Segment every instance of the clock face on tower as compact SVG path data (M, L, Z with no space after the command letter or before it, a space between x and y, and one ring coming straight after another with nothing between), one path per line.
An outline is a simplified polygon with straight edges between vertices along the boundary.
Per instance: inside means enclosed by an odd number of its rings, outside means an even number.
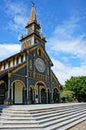
M45 64L43 60L39 58L37 58L35 62L36 67L39 72L44 72L45 70Z

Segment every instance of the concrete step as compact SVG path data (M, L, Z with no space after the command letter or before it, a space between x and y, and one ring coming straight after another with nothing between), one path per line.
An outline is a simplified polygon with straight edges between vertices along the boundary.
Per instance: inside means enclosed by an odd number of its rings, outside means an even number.
M70 128L75 125L85 120L86 120L86 117L82 117L82 118L76 120L72 122L67 124L60 127L59 126L59 130L68 130L68 128ZM57 128L56 127L56 129L57 129Z
M4 120L18 120L16 121L21 120L35 120L35 118L31 117L19 117L21 116L17 117L12 116L14 117L4 116L2 117L0 117L0 121L1 119Z
M48 117L43 119L42 117L42 119L38 119L38 118L36 119L40 122L38 123L41 123L49 122L55 120L59 119L57 120L64 119L66 117L77 114L77 113L80 114L82 112L84 112L84 110L80 111L78 111L70 113L70 112L66 114L58 115L56 115L52 117Z
M66 110L67 111L68 109L68 111L72 109L72 110L78 108L78 107L74 107L70 108L71 107L67 108L69 107L65 108L63 108L57 109L59 108L54 108L54 110L48 109L50 110L46 110L45 108L45 111L40 109L36 112L37 111L33 112L35 111L31 112L33 111L29 110L31 111L27 110L23 111L25 110L21 111L17 110L19 111L16 110L15 112L12 108L12 110L10 109L6 110L8 109L5 110L5 108L2 112L2 114L8 114L6 115L10 114L9 115L13 114L16 115L14 114L18 115L22 114L21 115L27 114L28 115L33 114L37 116L38 115L44 115L58 112L62 112ZM81 107L79 105L79 109L80 108L83 108Z
M30 110L30 113L35 115L36 113L36 115L39 114L40 115L48 113L49 114L54 112L58 112L56 111L61 112L67 110L75 109L80 108L84 108L85 107L86 109L86 106L80 106L82 105L78 106L74 105L76 106L63 107L58 108L58 107L53 109L49 108L51 109L48 108L48 111L47 109L43 110L45 109L32 110Z
M1 114L0 119L0 129L3 130L17 130L15 129L22 130L65 130L74 125L74 124L86 119L86 103L77 104L77 103L75 104L62 104L38 105L34 105L30 106L30 105L25 106L21 105L17 106L9 106L0 109Z
M45 119L47 115L48 118L55 116L64 115L68 113L69 113L69 114L73 112L82 111L86 109L86 108L81 108L83 109L80 108L78 109L70 110L66 111L66 110L62 112L58 112L58 111L54 113L48 114L44 115L46 114L42 115L39 115L39 113L36 117L33 113L32 115L35 119L35 116L38 121L38 119L42 120L40 119Z
M4 129L16 129L14 130L19 129L29 129L27 130L31 129L35 130L36 129L43 129L38 125L31 125L25 124L27 125L23 124L19 125L21 124L15 126L15 125L10 126L12 125L0 126L0 128L1 130Z
M83 112L85 110L81 110L77 111L73 111L69 113L68 111L68 113L59 115L57 113L55 116L49 117L47 114L45 118L41 118L41 121L40 118L36 118L37 121L38 119L38 123L41 124L55 120L59 119L59 121L61 117L63 120L66 116L67 117L71 115L74 115L78 113L79 114ZM23 123L21 124L26 123L28 123L28 118L27 120L24 116L23 120L22 120L19 118L18 117L19 121L17 120L14 120L14 118L10 118L10 120L7 119L6 121L6 117L4 123L3 122L3 120L0 121L2 122L0 123L7 124L15 124L16 122L16 124L20 123L18 124ZM35 120L30 120L31 119L30 117L29 121L30 122L34 124L35 122L36 124Z
M14 120L4 120L4 123L3 120L0 120L0 124L5 124L3 125L8 124L6 125L11 124L29 124L34 123L32 124L37 124L37 121L35 120L18 120L20 121Z
M29 111L30 110L31 113L42 113L43 112L44 113L45 112L46 113L46 112L49 112L52 111L53 112L53 111L57 111L58 110L59 111L59 110L61 111L65 109L70 109L70 108L78 108L78 105L72 105L70 104L70 106L63 106L63 107L58 107L59 105L58 106L56 105L56 106L52 107L51 106L48 107L45 104L46 108L44 108L43 109L39 107L39 108L36 108L36 109L30 109L28 110L28 108L25 108L25 109L21 107L8 107L3 109L2 111L4 111L5 112L6 111L8 113L12 112L12 113L28 113ZM83 106L81 104L79 104L79 107L84 107L85 106L84 103ZM48 109L47 108L48 108Z
M18 119L18 118L25 119L25 120L30 118L30 119L33 119L33 116L35 120L35 117L36 117L36 120L39 120L39 119L41 120L41 119L46 119L46 118L49 118L54 116L55 117L55 116L58 116L63 114L64 115L68 113L70 113L75 111L78 111L78 109L75 109L74 110L72 109L72 110L68 110L66 111L66 110L62 112L58 112L56 111L56 112L54 112L54 114L52 113L51 114L46 113L46 115L45 114L40 115L40 114L37 114L37 115L35 114L35 115L33 114L31 115L31 114L18 114L18 113L17 114L15 113L14 115L13 113L3 113L2 116L3 119L9 119L10 120L10 119L14 119L15 120L15 119ZM79 108L79 110L83 110L84 108L81 109ZM17 117L19 117L17 118ZM26 118L27 117L27 118ZM31 118L30 117L31 117ZM25 118L26 118L26 119Z
M76 116L77 117L71 118L69 120L65 120L60 122L59 124L58 122L54 124L54 123L52 125L49 125L48 127L45 127L46 128L46 130L66 130L67 128L70 128L71 124L75 123L77 121L78 124L79 120L83 119L82 120L85 120L86 119L86 114L83 115L80 115L80 116ZM67 127L67 128L66 127Z
M47 127L53 125L54 123L54 125L58 123L63 122L68 120L68 121L74 118L76 118L83 115L81 114L84 114L85 116L86 112L80 112L82 113L78 113L73 115L69 115L69 116L58 119L57 117L57 119L48 121L49 122L42 123L43 127Z
M22 114L14 113L16 114L12 113L1 113L1 116L8 116L13 117L11 116L18 117L20 116L21 117L31 117L32 115L28 113L26 114Z
M70 113L77 111L75 110L79 111L83 110L85 108L79 108L79 110L78 109L74 109L73 111L73 109L69 110L66 111L66 110L62 112L57 112L59 111L54 112L54 115L53 113L49 114L44 115L46 114L39 115L39 113L37 116L33 114L32 115L26 114L20 114L16 113L18 114L14 113L16 114L10 113L12 114L8 113L3 113L2 116L3 119L8 119L10 120L13 119L11 120L16 119L20 118L18 119L22 118L20 119L26 119L24 118L29 119L29 118L32 119L33 119L34 116L34 120L36 116L36 120L37 120L41 119L39 120L43 119L50 118L61 115L64 115L68 113L72 114ZM30 118L30 117L31 117L32 118ZM26 117L27 117L27 118L26 118Z

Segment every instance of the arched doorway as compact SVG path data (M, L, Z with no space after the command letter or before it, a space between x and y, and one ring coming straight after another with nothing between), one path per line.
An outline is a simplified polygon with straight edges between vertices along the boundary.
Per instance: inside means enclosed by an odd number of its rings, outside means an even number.
M58 103L59 101L59 96L58 89L56 88L54 88L53 93L53 97L54 103Z
M24 101L24 97L25 93L24 95L25 86L23 82L19 80L16 81L15 80L12 84L11 93L11 99L13 100L13 104L23 104L25 100Z
M36 83L34 87L34 99L35 103L42 103L40 104L45 103L46 103L46 88L47 90L45 83L40 81ZM48 96L47 95L47 97L48 97Z
M47 89L43 88L41 90L41 103L46 103L46 90Z
M5 88L6 86L4 81L2 79L0 82L0 104L4 104L5 96Z
M33 104L34 103L33 94L33 89L34 88L30 87L29 92L30 103Z

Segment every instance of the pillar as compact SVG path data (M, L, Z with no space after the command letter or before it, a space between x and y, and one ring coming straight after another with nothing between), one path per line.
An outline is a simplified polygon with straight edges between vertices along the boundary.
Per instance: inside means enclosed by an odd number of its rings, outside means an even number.
M29 63L28 54L29 52L27 50L27 73L26 77L27 87L27 104L29 104L29 83L28 79L29 75Z
M51 103L54 103L53 96L53 90L51 90Z
M41 86L38 85L38 103L41 103Z
M46 103L48 103L48 90L46 90Z
M12 104L11 97L11 85L10 81L11 73L8 73L8 89L7 98L4 102L4 104L8 104L6 105Z

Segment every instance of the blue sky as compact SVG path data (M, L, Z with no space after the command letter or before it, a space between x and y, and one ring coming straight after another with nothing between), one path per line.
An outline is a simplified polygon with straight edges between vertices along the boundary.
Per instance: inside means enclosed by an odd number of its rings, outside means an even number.
M54 64L53 70L61 83L64 84L64 82L72 76L86 76L86 0L38 0L34 0L37 16L37 18L42 28L43 33L46 35L47 42L46 47L46 49ZM21 34L26 34L25 26L28 20L29 20L29 16L31 8L31 0L0 0L0 61L11 55L15 54L15 53L20 51L20 47L21 43L19 41Z

